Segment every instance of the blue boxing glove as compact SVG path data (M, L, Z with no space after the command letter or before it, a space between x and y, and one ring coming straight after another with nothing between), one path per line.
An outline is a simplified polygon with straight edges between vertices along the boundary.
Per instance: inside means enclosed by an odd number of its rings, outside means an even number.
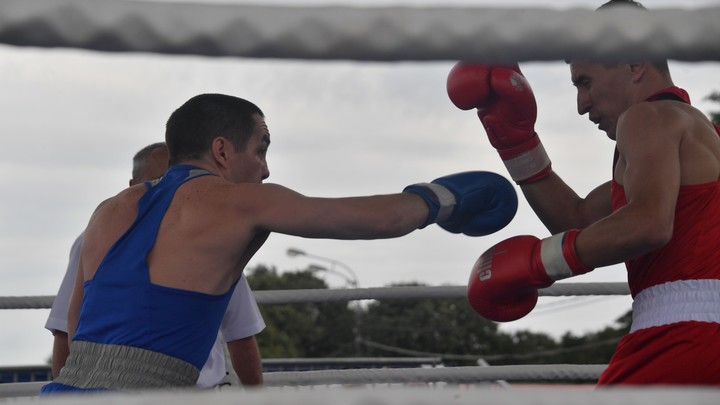
M433 223L452 233L462 233L469 236L481 236L493 233L505 227L515 216L518 205L517 195L513 185L505 178L495 173L480 171L469 171L445 176L434 180L430 183L421 183L408 186L402 191L418 194L424 199L428 206L430 211L427 219L421 228Z

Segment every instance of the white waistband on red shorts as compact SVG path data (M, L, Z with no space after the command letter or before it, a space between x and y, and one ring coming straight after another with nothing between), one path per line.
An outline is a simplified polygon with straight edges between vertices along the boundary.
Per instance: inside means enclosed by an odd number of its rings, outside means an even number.
M712 279L704 279L700 280L687 280L670 282L650 287L637 294L632 305L633 311L633 319L630 332L679 322L690 321L720 323L720 280Z

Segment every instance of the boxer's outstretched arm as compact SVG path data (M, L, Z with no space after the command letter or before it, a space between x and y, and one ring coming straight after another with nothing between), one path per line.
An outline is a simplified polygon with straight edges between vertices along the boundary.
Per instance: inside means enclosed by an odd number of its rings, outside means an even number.
M428 217L430 211L424 200L417 195L407 193L361 197L331 198L308 197L292 190L276 184L265 184L261 185L246 185L242 188L255 187L252 201L240 201L238 214L242 218L251 220L257 230L281 233L309 238L360 239L388 238L401 236L421 227Z
M475 236L485 235L501 229L511 221L515 214L517 206L517 195L511 183L501 176L488 172L463 172L435 179L430 183L419 183L406 187L403 193L360 197L334 198L317 198L307 197L281 186L269 184L259 185L249 194L241 193L237 202L248 210L243 217L255 222L255 227L262 231L277 232L313 238L354 239L373 239L397 237L434 223L451 232ZM255 198L246 198L253 194Z

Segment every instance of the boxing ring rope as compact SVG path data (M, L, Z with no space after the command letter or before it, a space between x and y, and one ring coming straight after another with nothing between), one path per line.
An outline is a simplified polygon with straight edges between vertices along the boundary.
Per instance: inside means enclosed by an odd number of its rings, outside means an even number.
M141 52L260 58L335 59L382 61L476 60L494 62L577 59L585 57L598 57L614 59L672 59L684 61L720 60L720 6L695 9L611 10L599 13L589 9L559 9L537 8L508 9L496 8L385 7L367 8L341 7L279 7L247 5L166 3L138 1L78 0L2 0L0 4L0 43L17 46L78 48L114 52Z
M581 365L557 364L555 365L520 365L423 368L350 369L340 370L290 371L264 372L263 377L265 387L295 387L312 386L400 384L436 383L469 384L490 383L498 380L509 381L566 381L570 380L594 382L600 375L607 365ZM48 382L0 384L0 398L14 396L36 396L39 388Z
M173 403L178 405L201 404L226 405L241 403L248 405L296 405L300 404L329 405L345 404L350 405L388 405L392 404L433 405L442 404L465 405L518 405L522 404L545 405L600 405L604 404L623 405L651 404L656 405L716 405L718 400L717 390L702 388L609 389L592 391L582 390L565 390L559 393L554 390L540 389L507 390L458 387L439 389L380 387L369 389L329 387L309 390L295 389L277 389L245 390L231 389L220 391L149 391L134 393L118 393L102 394L101 398L95 395L71 396L59 396L47 401L59 405L80 405L102 403L106 405L140 405ZM37 403L36 398L15 398L12 403Z
M263 290L253 292L258 304L282 304L320 302L366 300L411 299L467 298L467 286L406 286L404 287L391 287L340 289ZM608 283L558 283L548 288L539 290L539 296L546 297L589 295L629 295L629 289L626 283L618 282ZM52 306L54 296L6 296L0 298L0 309L46 309Z
M498 380L518 381L579 380L596 380L607 365L533 365L509 366L478 366L430 368L382 369L325 370L297 372L275 372L263 374L266 386L295 386L345 384L379 384L424 382L428 383L437 382L468 383L488 382Z

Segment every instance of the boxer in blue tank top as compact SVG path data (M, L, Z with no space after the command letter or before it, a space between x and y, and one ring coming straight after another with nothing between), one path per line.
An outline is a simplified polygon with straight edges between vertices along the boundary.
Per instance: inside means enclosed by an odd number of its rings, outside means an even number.
M173 113L165 126L170 169L156 185L131 187L99 204L86 228L78 272L68 312L68 337L72 339L69 358L57 379L43 388L42 394L64 391L145 389L193 386L214 342L232 290L250 260L272 232L311 238L352 239L396 238L435 223L450 232L476 236L487 235L505 227L513 218L517 208L517 194L508 180L494 173L480 171L459 173L406 187L401 193L345 198L310 198L277 184L261 184L270 175L265 156L271 139L262 111L249 101L221 94L201 94L190 99Z
M72 353L57 379L42 388L42 392L135 388L153 388L194 385L200 370L207 359L233 289L222 295L212 295L163 287L151 284L146 258L153 246L163 217L177 189L187 181L210 173L192 166L183 165L172 167L160 181L145 183L148 190L138 203L138 215L131 227L111 248L92 279L84 283L85 292L80 318L92 319L92 322L79 322L72 345L82 352L91 353L81 361ZM154 377L145 376L140 380L123 371L127 367L140 368ZM87 376L91 366L93 377L89 383ZM132 362L127 360L128 354L133 358Z

